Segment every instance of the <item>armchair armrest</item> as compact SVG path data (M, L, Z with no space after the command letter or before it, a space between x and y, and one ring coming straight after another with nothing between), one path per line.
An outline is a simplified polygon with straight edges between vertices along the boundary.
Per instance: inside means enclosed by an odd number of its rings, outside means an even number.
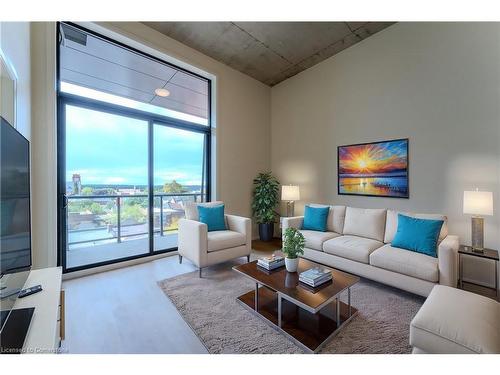
M294 228L299 229L302 227L303 223L304 216L296 216L294 217L286 217L282 218L282 227L283 231L288 228Z
M241 233L245 235L249 232L251 231L251 220L248 218L234 215L226 214L225 216L228 225L228 229L234 231Z
M249 255L251 251L252 231L251 224L251 219L244 217L233 215L226 214L225 216L228 225L228 229L232 231L238 232L244 235L246 239L245 241L248 251Z
M208 247L207 225L197 221L185 219L180 219L178 223L178 249L179 255L186 257L199 267L203 267L206 262Z
M449 235L444 238L438 246L438 258L439 280L440 285L446 285L452 287L457 287L458 271L458 260L459 240L458 236L453 235Z

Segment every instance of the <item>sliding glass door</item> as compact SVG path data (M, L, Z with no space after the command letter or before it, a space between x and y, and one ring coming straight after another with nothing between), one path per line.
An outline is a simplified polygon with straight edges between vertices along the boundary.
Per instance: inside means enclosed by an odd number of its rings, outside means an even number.
M177 248L178 219L184 217L186 205L192 202L206 201L208 196L209 134L202 129L184 129L165 123L123 115L100 104L92 104L73 99L62 99L60 113L64 148L60 152L62 170L60 182L63 186L62 224L64 246L62 259L66 270L81 269Z
M210 195L210 81L206 79L70 24L59 24L58 134L59 262L65 272L69 272L147 256L177 249L177 232L179 219L184 216L186 206L191 202L207 201Z
M124 258L149 252L148 199L148 122L136 119L77 106L65 104L64 109L66 122L65 165L66 197L67 201L66 216L67 245L66 252L66 268L72 268Z
M184 216L184 211L187 204L202 201L206 195L206 146L207 138L205 134L155 124L153 128L154 172L154 249L159 250L163 248L177 246L177 238L178 220Z

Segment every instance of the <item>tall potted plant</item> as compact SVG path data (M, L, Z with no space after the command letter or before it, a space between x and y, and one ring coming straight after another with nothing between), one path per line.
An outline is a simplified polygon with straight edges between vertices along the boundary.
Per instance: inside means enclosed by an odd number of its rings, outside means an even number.
M280 184L278 180L273 176L271 172L266 172L264 173L259 173L257 177L253 180L254 189L252 206L253 214L259 226L259 236L262 241L272 241L274 230L274 222L277 215L278 215L275 209L279 202L279 188Z
M285 265L288 272L296 272L298 265L298 256L304 254L305 238L299 230L290 227L286 229L284 235L283 248L282 250L285 255Z

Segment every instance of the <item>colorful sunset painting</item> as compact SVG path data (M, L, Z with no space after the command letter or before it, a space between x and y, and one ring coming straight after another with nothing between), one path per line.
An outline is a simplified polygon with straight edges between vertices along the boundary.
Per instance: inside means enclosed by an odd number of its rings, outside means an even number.
M400 140L395 140L363 144L343 146L338 146L338 193L340 194L409 198L408 179L408 139L402 139Z

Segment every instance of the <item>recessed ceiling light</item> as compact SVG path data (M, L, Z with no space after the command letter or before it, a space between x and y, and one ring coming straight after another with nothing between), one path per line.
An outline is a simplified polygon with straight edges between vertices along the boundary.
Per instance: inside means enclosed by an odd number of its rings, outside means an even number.
M156 89L155 90L155 94L161 97L166 97L170 95L170 92L166 89L162 88L158 88Z

